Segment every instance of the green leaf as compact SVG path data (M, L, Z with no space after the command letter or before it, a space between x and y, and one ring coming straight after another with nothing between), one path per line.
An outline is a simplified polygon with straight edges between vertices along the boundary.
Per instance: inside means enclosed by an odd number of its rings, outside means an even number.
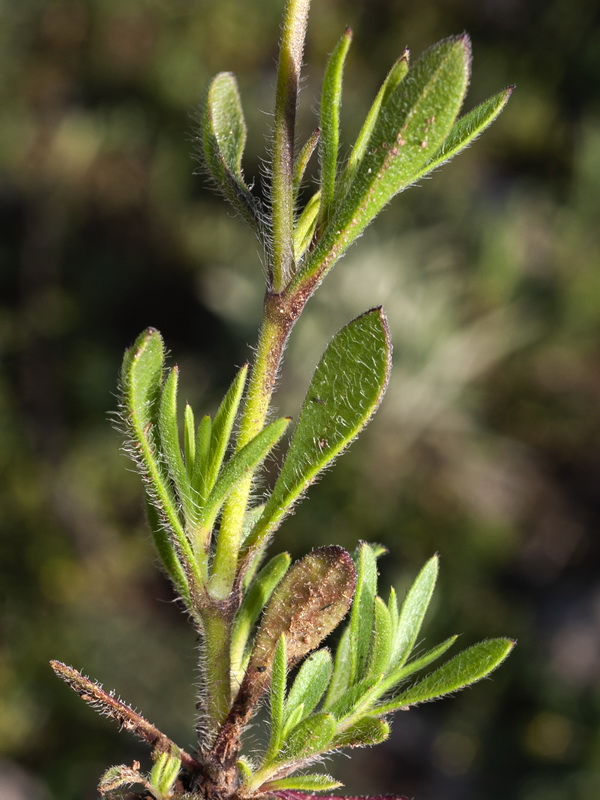
M379 715L402 708L406 708L421 702L432 700L459 690L480 680L488 675L502 663L514 647L515 642L501 638L481 642L463 651L422 680L384 704L378 706L376 710Z
M287 664L286 641L285 634L282 633L276 646L274 654L270 686L270 712L271 716L270 725L270 740L265 757L265 763L273 760L279 751L281 743L283 739L284 707L286 686Z
M471 144L499 115L507 103L515 87L511 86L498 93L477 106L469 112L458 119L438 150L424 166L416 178L421 177L445 163Z
M103 795L131 785L138 784L149 790L153 788L144 775L142 775L139 771L125 765L120 765L112 767L105 771L100 780L98 787L98 791Z
M373 628L374 605L377 588L377 569L376 558L373 550L369 544L362 542L359 546L355 556L355 561L357 572L357 586L351 612L350 625L350 667L349 684L352 685L363 678L370 647Z
M317 646L337 625L348 611L355 585L355 571L350 555L340 547L330 546L317 549L293 564L276 588L264 612L247 670L239 692L246 705L251 705L260 697L268 683L275 647L282 633L286 635L289 668Z
M436 555L427 562L414 582L406 597L401 609L398 623L397 636L394 644L392 658L392 667L396 669L402 667L409 657L415 644L434 590L438 574L439 562Z
M278 790L293 790L302 791L308 793L335 789L344 785L331 776L324 774L303 774L271 781L261 787L261 792L266 792Z
M389 737L390 727L386 721L372 715L365 715L359 719L336 736L332 744L335 748L350 747L363 747L375 745L384 741Z
M207 478L207 474L209 469L210 451L212 432L212 421L209 415L204 415L201 420L198 426L195 439L195 455L191 483L194 501L197 507L196 519L199 515L202 507L206 501L208 494L206 490Z
M177 752L170 753L164 752L159 752L155 757L154 765L150 774L150 784L160 797L170 797L172 789L181 768L181 758Z
M186 403L184 415L184 448L185 460L189 481L191 481L194 467L196 443L195 437L196 433L194 413L190 405Z
M342 696L348 688L349 684L351 667L351 654L350 625L346 625L337 647L334 663L333 675L330 681L328 691L323 706L326 710Z
M294 162L293 179L293 185L294 195L296 198L300 189L307 166L317 146L320 136L320 130L316 129L300 151Z
M328 649L321 649L311 655L302 665L289 692L285 706L285 717L289 717L296 707L303 704L304 716L310 714L318 704L326 690L332 675L333 668L331 655Z
M306 715L304 712L304 704L302 703L296 706L286 718L284 723L283 734L284 738L295 728Z
M316 228L319 211L321 197L320 192L316 192L311 197L307 203L295 226L294 233L294 252L296 260L298 261L311 244Z
M318 713L305 718L292 732L286 740L280 753L275 763L300 761L327 750L335 735L337 726L335 718L331 715L326 713Z
M365 153L372 133L378 118L381 107L389 97L392 91L397 87L407 74L409 66L409 53L407 49L398 60L394 63L382 85L367 115L353 148L344 171L342 184L347 187L354 176L357 167Z
M246 548L260 546L298 498L315 479L358 434L370 419L380 403L388 382L391 350L387 322L380 308L376 308L355 319L339 332L328 346L315 371L305 400L281 471L261 518L246 542Z
M390 618L393 639L395 642L398 629L399 617L398 607L396 593L393 587L391 587L388 602L388 611Z
M335 716L338 721L351 720L357 716L368 712L374 703L382 693L382 683L383 675L381 674L375 678L371 676L367 676L352 686L334 703L328 706L326 710Z
M186 575L178 558L170 533L166 528L154 504L147 497L146 508L148 521L154 543L165 570L179 595L189 608L191 605L191 597Z
M179 500L183 508L186 519L190 519L193 512L193 499L187 470L182 455L180 444L177 413L178 369L175 365L170 371L164 384L160 401L159 418L159 427L162 453L164 457Z
M180 557L186 562L188 572L199 577L194 556L180 520L176 502L162 464L159 459L157 435L159 398L161 389L164 360L164 344L159 332L151 328L142 333L131 348L125 354L121 374L123 419L132 440L131 455L144 478L147 495L156 508L160 525L170 532Z
M289 553L281 553L272 558L260 571L251 584L243 600L234 622L231 639L232 643L232 672L236 674L243 663L245 649L252 629L277 585L288 570L291 560Z
M385 691L392 688L412 674L423 669L428 666L448 651L456 641L458 636L454 635L445 640L441 643L420 656L407 663L399 669L393 672L390 676L385 678Z
M245 784L250 782L253 776L253 766L251 761L245 756L241 756L237 762L237 766L243 783Z
M275 421L263 429L259 434L240 450L234 454L222 470L217 481L208 498L202 511L200 521L203 529L211 531L215 520L226 498L236 485L259 465L273 448L283 435L291 420L290 418L282 418Z
M371 642L369 656L366 673L366 677L374 680L380 675L386 674L392 652L392 629L390 617L386 604L382 601L380 597L376 597L374 607L374 627Z
M211 430L210 459L206 475L204 488L206 495L210 494L214 487L222 467L224 457L231 438L233 428L245 386L248 369L247 362L239 371L227 392L216 413Z
M260 230L260 211L258 201L251 193L243 177L241 162L246 140L246 126L236 80L233 74L224 72L215 76L209 86L203 111L201 127L204 161L213 180L224 196L238 212L256 231Z
M321 195L319 228L327 223L331 215L335 191L338 165L339 133L339 119L341 103L343 71L346 57L352 38L352 29L347 28L337 44L329 59L325 72L321 96L319 153L320 157L320 189Z
M390 94L382 105L366 149L344 198L339 198L338 209L291 286L292 290L322 277L355 239L394 196L416 180L423 166L437 151L453 126L463 101L470 73L470 43L467 34L441 41L425 52L410 70L407 77Z

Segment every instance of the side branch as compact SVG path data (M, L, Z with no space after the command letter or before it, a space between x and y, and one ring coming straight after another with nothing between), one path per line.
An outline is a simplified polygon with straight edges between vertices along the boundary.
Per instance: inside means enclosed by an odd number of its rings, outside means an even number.
M98 684L85 677L75 669L53 659L50 664L55 673L68 684L70 688L97 711L117 721L121 728L128 730L156 750L167 753L177 752L181 759L182 765L191 772L196 773L203 771L202 765L129 706L107 692Z

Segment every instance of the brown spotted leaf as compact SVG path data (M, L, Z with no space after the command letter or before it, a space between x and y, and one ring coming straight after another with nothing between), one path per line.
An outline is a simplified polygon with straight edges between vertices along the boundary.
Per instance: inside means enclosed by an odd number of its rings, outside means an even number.
M294 564L276 588L265 610L256 638L244 681L244 687L252 703L256 701L268 685L275 648L281 635L285 634L287 649L287 664L289 668L314 649L341 621L350 607L355 586L356 576L352 558L342 547L329 546L317 549Z

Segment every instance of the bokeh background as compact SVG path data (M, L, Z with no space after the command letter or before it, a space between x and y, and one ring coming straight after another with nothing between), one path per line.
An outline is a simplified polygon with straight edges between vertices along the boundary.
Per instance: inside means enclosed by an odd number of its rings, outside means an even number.
M388 546L380 581L402 590L433 551L441 554L442 570L425 642L461 632L464 645L493 635L512 635L520 644L507 665L484 683L449 700L397 715L389 743L328 764L352 794L393 792L424 800L597 800L600 795L600 300L600 20L598 0L314 0L299 121L304 136L312 130L324 60L346 24L354 28L344 99L344 143L348 147L388 66L408 44L414 55L443 36L469 30L475 46L469 107L510 83L519 85L504 115L465 155L395 201L328 278L294 333L277 403L282 413L296 414L309 376L327 340L343 323L372 305L386 305L395 347L394 379L377 419L288 521L273 547L297 554L331 541L353 548L361 537ZM160 328L183 375L183 395L201 412L212 411L254 341L262 294L262 269L256 241L195 172L195 114L210 75L225 68L238 74L250 132L244 171L258 179L266 153L281 2L275 0L4 0L0 4L0 488L0 795L3 800L93 800L98 776L108 764L149 760L144 748L81 703L48 669L49 658L63 659L115 689L184 746L193 746L196 642L157 567L143 519L141 492L109 421L122 351L148 324Z

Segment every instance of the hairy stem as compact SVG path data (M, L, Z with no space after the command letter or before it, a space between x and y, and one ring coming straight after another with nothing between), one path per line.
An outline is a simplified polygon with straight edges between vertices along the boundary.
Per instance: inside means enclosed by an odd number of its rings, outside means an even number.
M269 407L284 349L297 315L291 313L281 302L281 296L268 294L265 300L265 309L241 420L236 446L238 451L263 429L268 415ZM244 520L252 486L252 476L248 476L235 488L224 507L220 529L217 541L210 587L211 595L217 600L223 600L231 593L236 577Z

